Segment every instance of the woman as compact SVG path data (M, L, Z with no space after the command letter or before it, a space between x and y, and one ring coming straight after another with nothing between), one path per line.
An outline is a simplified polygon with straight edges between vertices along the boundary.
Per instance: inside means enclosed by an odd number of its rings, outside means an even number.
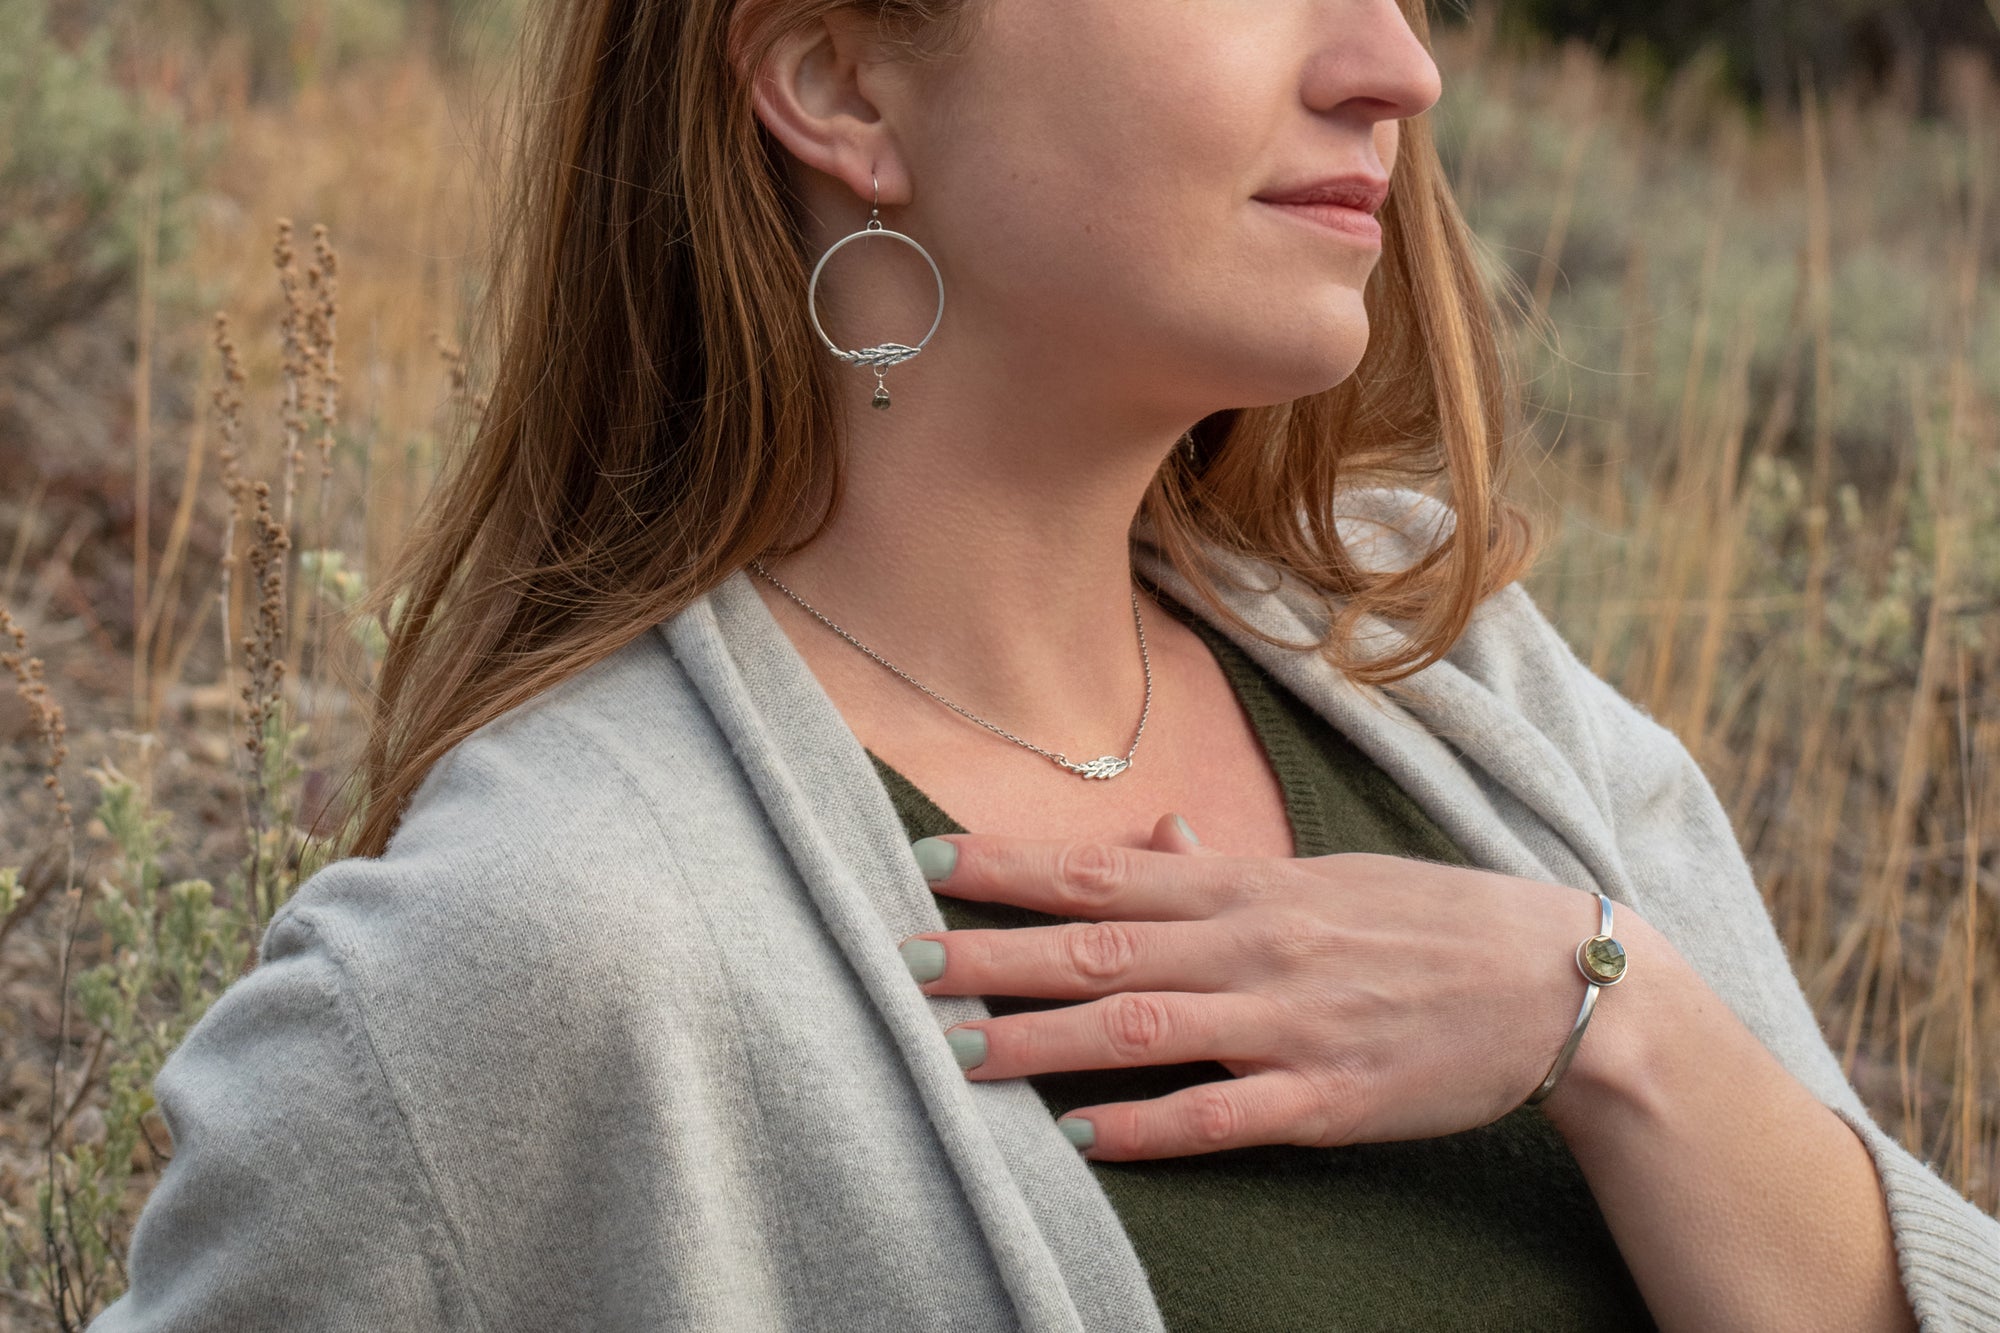
M547 1329L1971 1328L2000 1322L2000 1229L1873 1123L1820 1035L1714 793L1679 743L1579 664L1520 589L1530 542L1499 488L1508 403L1491 319L1422 118L1440 90L1415 1L574 1L540 14L499 377L484 425L381 598L403 602L382 684L361 853L321 870L270 924L256 970L217 1001L156 1080L177 1149L133 1237L130 1290L98 1328Z

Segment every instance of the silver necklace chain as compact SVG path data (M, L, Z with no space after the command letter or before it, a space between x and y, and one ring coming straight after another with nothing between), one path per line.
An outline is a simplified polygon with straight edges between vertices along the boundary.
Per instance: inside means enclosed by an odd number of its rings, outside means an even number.
M838 634L899 676L955 711L984 727L1048 758L1060 766L1088 779L1110 779L1129 769L1149 712L1152 693L1152 677L1136 592L1131 594L1145 677L1145 699L1140 720L1130 748L1123 758L1107 754L1083 764L1071 763L1063 753L1053 753L1031 743L951 702L889 662L825 616L765 569L760 561L752 560L749 566Z

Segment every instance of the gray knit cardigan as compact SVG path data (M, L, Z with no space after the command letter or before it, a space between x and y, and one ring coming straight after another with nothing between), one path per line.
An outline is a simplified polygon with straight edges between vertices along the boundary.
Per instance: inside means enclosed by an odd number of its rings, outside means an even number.
M90 1325L96 1332L499 1330L1159 1330L1143 1269L1106 1198L1026 1080L967 1081L939 1032L990 1012L978 997L925 997L908 978L896 941L945 926L869 757L740 570L653 632L483 728L432 769L385 854L325 866L270 921L255 969L223 993L162 1067L154 1087L176 1146L131 1238L129 1291ZM1449 658L1417 674L1415 703L1354 686L1315 655L1230 637L1383 766L1479 865L1607 894L1659 928L1784 1065L1864 1138L1884 1182L1901 1274L1924 1331L2000 1329L2000 1227L1873 1122L1822 1036L1714 790L1678 740L1584 667L1517 584L1486 601ZM1358 492L1349 536L1371 565L1409 559L1451 516L1405 491ZM1312 601L1264 565L1227 555L1230 604L1253 624L1300 643L1318 628ZM1134 565L1192 608L1201 603L1137 526ZM1408 509L1410 542L1368 523Z

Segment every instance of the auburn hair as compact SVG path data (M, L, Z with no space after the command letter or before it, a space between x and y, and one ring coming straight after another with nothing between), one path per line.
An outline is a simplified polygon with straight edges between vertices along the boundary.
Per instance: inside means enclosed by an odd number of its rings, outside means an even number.
M839 370L811 330L805 305L809 268L780 146L754 114L747 77L783 33L839 10L870 15L903 59L949 58L972 33L979 0L558 0L528 7L516 84L520 114L477 327L492 360L485 405L466 445L448 459L397 555L357 611L383 621L388 645L375 685L351 855L380 855L424 776L445 753L480 727L617 650L755 559L806 546L832 517L843 487ZM1450 192L1425 114L1401 123L1380 259L1366 293L1372 336L1358 370L1335 388L1279 406L1222 411L1196 424L1193 456L1174 448L1141 501L1162 552L1222 617L1268 640L1220 604L1202 542L1269 562L1327 598L1328 632L1317 651L1356 681L1387 686L1447 653L1483 599L1519 577L1539 538L1500 487L1515 400L1495 307L1480 285L1473 238ZM1336 492L1360 483L1440 491L1453 516L1446 536L1405 568L1374 568L1345 548L1334 524ZM1395 621L1408 641L1387 655L1356 657L1350 621L1364 612ZM1416 35L1430 44L1424 0L1398 0ZM802 497L818 510L796 541Z

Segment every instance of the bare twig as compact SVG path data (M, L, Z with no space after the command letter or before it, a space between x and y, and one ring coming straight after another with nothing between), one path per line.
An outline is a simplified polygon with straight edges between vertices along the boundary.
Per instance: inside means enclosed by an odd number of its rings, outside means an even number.
M53 793L62 831L65 862L64 894L73 907L64 931L59 982L59 1024L50 1082L46 1160L52 1202L56 1188L61 1188L72 1252L80 1254L73 1232L73 1211L68 1187L56 1167L56 1120L68 1028L70 955L82 894L76 882L76 848L73 812L60 774L67 755L65 713L46 685L42 660L28 655L26 631L5 607L0 606L0 639L11 640L11 648L0 653L0 663L15 675L17 693L27 706L45 750L44 786ZM69 1329L72 1290L68 1259L57 1239L52 1215L45 1210L41 1223L49 1272L49 1302L61 1328Z

